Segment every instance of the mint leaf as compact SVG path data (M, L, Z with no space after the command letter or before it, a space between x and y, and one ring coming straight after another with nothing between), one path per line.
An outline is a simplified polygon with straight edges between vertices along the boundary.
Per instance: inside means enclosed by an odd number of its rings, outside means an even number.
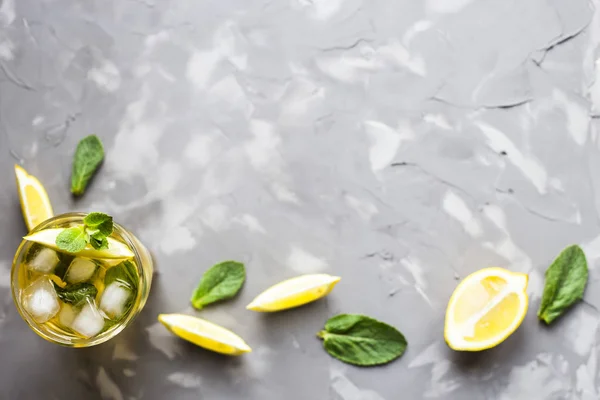
M54 285L57 295L63 302L71 304L75 306L81 305L85 302L87 298L95 298L97 294L97 288L93 284L89 283L79 283L67 286L66 288L62 288L54 283Z
M91 236L95 236L99 239L110 236L113 232L113 218L106 214L98 212L92 212L85 217L83 221L85 225L89 228L88 232Z
M107 238L103 238L99 239L98 238L94 236L90 236L90 244L93 248L97 250L101 250L108 249L108 240Z
M325 350L332 356L344 362L359 366L373 366L388 363L401 356L406 350L407 342L404 336L394 327L366 316L355 314L341 314L328 320L325 326L325 330L318 333L318 337L322 338Z
M69 253L76 253L83 250L86 246L88 241L88 237L83 227L71 227L73 228L68 228L61 232L56 238L56 244L59 249L65 251Z
M215 265L205 272L198 286L191 297L191 303L195 308L200 309L209 304L220 301L232 298L239 292L245 280L245 269L243 264L235 261L226 261Z
M119 321L120 320L105 319L104 327L103 328L101 332L104 332L108 330L118 323ZM126 307L127 312L128 311L130 306L128 304Z
M138 278L137 269L135 265L130 261L124 261L119 264L113 267L109 268L106 272L104 280L105 286L107 286L116 281L117 281L134 290L137 289L138 283Z
M552 264L547 268L545 275L545 283L543 295L538 315L540 319L549 324L559 317L571 306L582 299L588 278L588 268L586 258L582 249L576 245L565 248Z
M83 250L89 244L96 250L108 249L108 238L113 232L113 218L105 213L94 212L87 215L83 220L83 225L75 227L68 228L62 231L56 238L56 244L59 249L71 253L76 253Z
M74 157L72 169L71 184L71 192L75 195L81 195L84 193L89 181L102 162L104 157L104 151L103 146L99 138L95 135L91 135L82 139L78 145Z
M94 249L98 250L107 249L108 247L108 242L107 237L113 233L113 221L112 217L106 214L98 212L92 212L85 217L83 223L84 221L85 228L90 238L89 242Z

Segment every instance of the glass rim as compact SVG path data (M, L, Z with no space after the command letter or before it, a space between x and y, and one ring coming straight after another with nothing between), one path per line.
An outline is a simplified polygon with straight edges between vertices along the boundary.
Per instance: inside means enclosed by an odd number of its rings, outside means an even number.
M27 324L37 335L50 342L54 343L67 347L91 347L105 342L116 336L128 326L135 318L142 309L130 310L129 314L123 319L107 330L91 338L77 338L66 340L62 337L58 335L50 335L40 328L40 324L34 320L23 308L20 299L19 289L16 284L18 277L18 271L22 264L18 262L20 258L25 246L29 241L23 239L19 245L13 259L11 270L11 294L17 310L23 319ZM132 233L122 226L117 223L113 223L114 229L132 251L134 255L135 264L138 271L139 281L139 286L134 303L138 305L143 294L142 286L147 285L148 279L142 265L142 258L140 255L140 250ZM68 219L77 220L82 220L88 213L78 212L68 212L50 218L44 221L31 230L28 234L34 233L51 227L56 224Z

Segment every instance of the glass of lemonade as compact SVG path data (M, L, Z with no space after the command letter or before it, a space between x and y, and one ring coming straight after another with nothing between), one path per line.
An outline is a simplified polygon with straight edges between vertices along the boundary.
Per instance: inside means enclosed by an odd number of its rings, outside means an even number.
M149 252L133 234L115 223L113 232L109 238L109 249L101 251L85 251L75 254L63 252L54 247L27 240L22 241L14 258L11 274L12 295L20 315L37 334L48 341L70 347L88 347L102 343L117 335L139 314L147 300L153 275L153 263ZM49 234L59 228L67 228L83 224L84 213L68 213L50 219L37 226L28 236L44 231Z

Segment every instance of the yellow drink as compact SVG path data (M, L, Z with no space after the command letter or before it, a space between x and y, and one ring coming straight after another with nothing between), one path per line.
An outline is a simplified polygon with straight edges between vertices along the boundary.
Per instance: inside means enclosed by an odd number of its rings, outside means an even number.
M71 347L87 347L105 342L119 333L136 317L145 304L149 293L153 271L153 264L150 254L134 235L119 225L114 223L114 230L110 238L130 251L133 256L114 259L102 257L85 257L60 251L52 247L26 240L22 241L14 258L11 275L11 283L13 298L21 316L38 335L51 342ZM72 213L61 215L45 221L33 230L30 235L49 229L66 228L82 224L85 214Z

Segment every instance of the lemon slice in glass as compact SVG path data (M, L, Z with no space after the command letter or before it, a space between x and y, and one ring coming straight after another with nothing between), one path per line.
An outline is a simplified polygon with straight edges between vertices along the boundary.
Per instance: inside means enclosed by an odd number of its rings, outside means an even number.
M493 267L480 270L466 277L457 287L452 295L447 308L444 333L447 344L454 350L467 351L478 351L491 348L501 343L513 333L521 324L526 314L528 307L528 297L526 293L528 278L527 274L511 272L505 269Z
M205 320L191 316L182 314L160 314L157 319L175 335L194 344L209 350L223 354L232 355L239 355L245 353L251 352L251 348L247 345L243 339L234 333L222 327Z
M53 217L53 210L46 190L37 178L27 173L27 171L18 165L15 165L15 173L22 212L27 228L30 231L42 222Z
M340 280L340 277L323 274L311 274L301 276L284 281L269 288L255 298L246 308L250 310L262 312L271 312L283 310L300 306L317 300L329 294Z
M90 258L105 259L126 259L133 258L134 254L127 245L119 241L109 237L108 240L108 249L98 250L95 249L89 244L81 251L77 253L78 256ZM61 251L56 244L56 237L66 228L54 228L52 229L45 229L24 237L24 239L30 241L38 243L55 250Z

